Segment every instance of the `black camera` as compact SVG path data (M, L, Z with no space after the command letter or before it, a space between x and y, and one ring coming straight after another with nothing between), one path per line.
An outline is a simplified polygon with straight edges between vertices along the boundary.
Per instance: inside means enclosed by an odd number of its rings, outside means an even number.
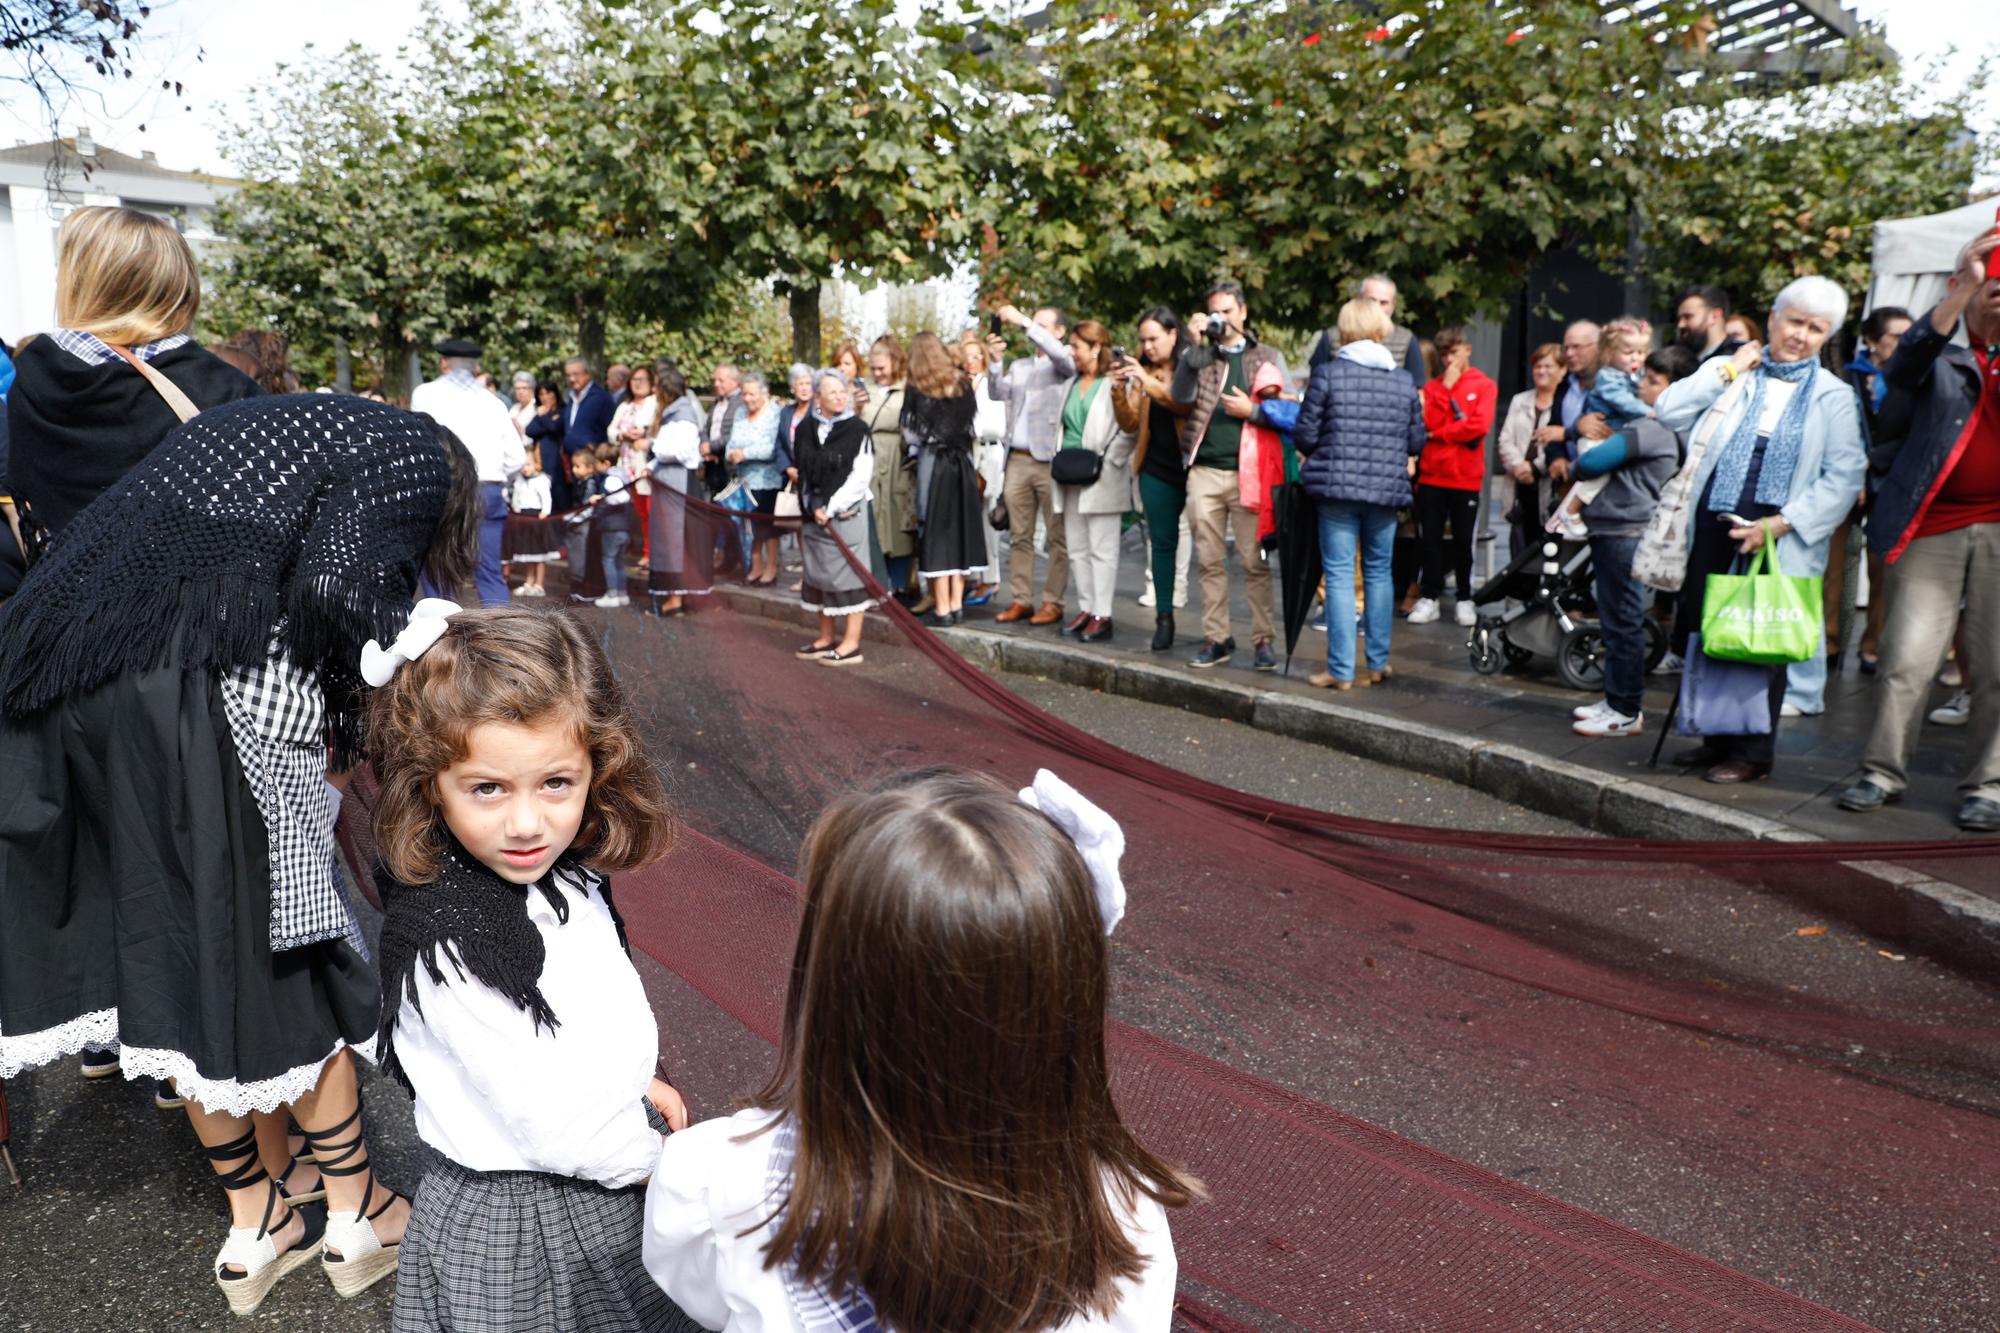
M1217 347L1222 346L1229 338L1229 327L1227 321L1219 316L1210 316L1204 334L1205 339Z

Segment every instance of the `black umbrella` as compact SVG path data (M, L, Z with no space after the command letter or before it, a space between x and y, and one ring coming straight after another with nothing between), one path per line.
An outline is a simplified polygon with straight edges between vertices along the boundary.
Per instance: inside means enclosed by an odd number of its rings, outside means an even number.
M1281 563L1281 601L1284 623L1287 675L1298 638L1311 614L1323 570L1319 540L1317 506L1300 481L1289 481L1275 491L1277 552Z

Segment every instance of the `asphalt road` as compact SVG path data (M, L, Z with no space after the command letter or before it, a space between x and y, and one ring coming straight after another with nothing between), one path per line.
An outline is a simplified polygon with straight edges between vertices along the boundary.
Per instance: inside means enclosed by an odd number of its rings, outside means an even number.
M1798 1061L1620 1014L1574 1031L1591 1048L1586 1070L1565 1068L1523 1035L1570 1031L1580 1006L1489 977L1452 973L1453 1003L1419 1012L1404 996L1439 993L1444 966L1400 965L1355 969L1265 980L1254 1004L1221 950L1153 925L1175 905L1136 906L1117 943L1119 1017L1289 1088L1890 1330L2000 1328L2000 1197L1993 1179L1965 1178L1962 1161L1991 1153L2000 1129L1990 1112L1955 1107L1990 1090L1942 1085L1920 1099L1848 1073L1820 1073L1790 1119L1770 1111L1799 1080ZM8 1081L24 1187L0 1187L0 1330L235 1328L211 1282L207 1265L226 1225L222 1200L180 1114L156 1111L141 1086L84 1084L68 1060ZM1932 1011L2000 1012L1991 990L1917 959L1885 959L1869 939L1837 927L1806 938L1809 910L1753 891L1691 899L1669 877L1628 873L1578 881L1535 913L1555 943L1618 937L1705 958L1745 979L1779 978L1806 991ZM1421 826L1525 832L1573 832L1560 823L1441 781L1180 711L1013 676L1005 683L1067 720L1141 754L1218 782L1316 808ZM770 1051L675 977L642 960L669 1056L698 1115L724 1113L766 1073ZM752 773L688 772L676 753L704 706L649 693L641 718L694 823L729 835L731 801L747 811L758 793ZM282 1282L252 1326L305 1330L386 1330L387 1290L344 1304L310 1271ZM1258 930L1292 933L1315 968L1347 946L1341 930L1291 887L1271 886L1241 907ZM371 1143L388 1181L410 1190L426 1164L400 1089L374 1078L368 1088ZM870 643L865 689L936 687L912 652ZM612 646L628 680L642 680L665 632L616 620ZM745 819L739 843L782 863L803 811ZM794 631L773 626L742 632L780 651Z

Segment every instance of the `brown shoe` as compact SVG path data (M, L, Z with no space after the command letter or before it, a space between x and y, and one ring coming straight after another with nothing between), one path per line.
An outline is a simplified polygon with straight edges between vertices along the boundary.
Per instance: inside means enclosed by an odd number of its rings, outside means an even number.
M1319 671L1309 675L1307 679L1308 684L1316 688L1342 691L1351 690L1354 682L1340 680L1334 677L1329 672Z
M1044 603L1029 619L1030 625L1039 627L1055 623L1062 619L1063 611L1061 604L1051 603Z
M995 616L996 623L1012 623L1029 618L1031 613L1026 603L1016 602L1011 604Z
M1771 771L1770 766L1750 763L1742 760L1729 760L1711 767L1703 776L1705 781L1717 784L1740 784L1768 779Z
M1368 673L1359 683L1365 686L1374 686L1383 684L1394 677L1394 671L1393 666L1385 666L1381 671Z

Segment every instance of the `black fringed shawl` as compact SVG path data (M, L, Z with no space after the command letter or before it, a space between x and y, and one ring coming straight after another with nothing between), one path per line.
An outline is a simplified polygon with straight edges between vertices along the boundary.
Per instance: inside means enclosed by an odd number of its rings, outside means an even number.
M812 507L823 506L847 480L862 449L872 438L866 425L858 417L844 417L829 425L823 424L816 415L810 414L800 424L792 444L795 465L799 468L804 500Z
M450 463L429 418L351 396L301 394L254 398L209 409L173 432L140 464L86 507L54 540L0 615L0 711L19 719L131 670L250 667L265 661L281 617L284 647L298 666L318 671L326 696L334 764L342 767L359 749L360 646L371 637L388 643L406 622L421 561L441 517L450 485Z
M377 1062L415 1094L393 1048L402 1001L406 998L420 1018L423 1013L415 982L418 963L436 986L470 979L491 988L530 1016L534 1027L555 1030L561 1023L540 991L539 981L546 959L546 944L527 911L526 893L539 891L565 923L571 908L557 880L596 889L612 915L621 948L629 952L625 926L611 898L609 881L565 857L532 887L506 881L451 840L445 852L437 880L425 885L403 886L378 865L374 875L383 892L385 915L377 950L381 977Z
M944 397L932 397L911 388L906 394L902 417L905 432L913 434L922 446L942 451L953 450L970 454L975 444L977 403L971 384L962 377L960 394Z

